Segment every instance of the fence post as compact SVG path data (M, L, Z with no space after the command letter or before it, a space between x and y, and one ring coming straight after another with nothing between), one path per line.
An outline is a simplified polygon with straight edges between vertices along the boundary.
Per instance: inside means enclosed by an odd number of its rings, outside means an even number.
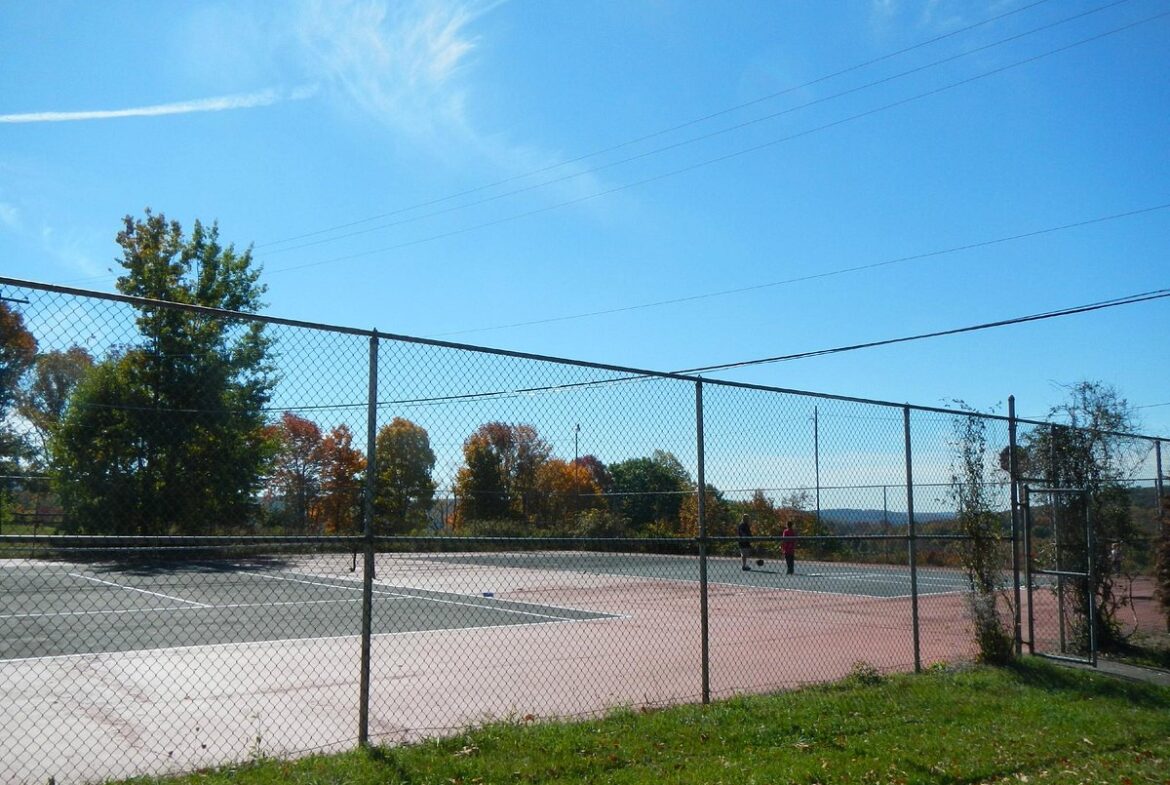
M370 669L372 626L372 586L374 575L373 500L377 470L376 457L378 355L378 336L376 330L369 339L369 383L367 407L367 461L365 491L363 501L363 520L364 560L362 593L361 651L358 744L363 747L369 746Z
M1018 485L1019 471L1017 451L1017 426L1014 394L1008 396L1009 433L1008 462L1007 468L1009 476L1013 587L1014 593L1014 644L1017 657L1022 654L1022 620L1020 579L1021 575L1019 552L1020 548L1020 519Z
M918 595L916 526L914 514L913 495L913 481L910 422L910 407L906 404L903 408L904 422L905 459L908 529L908 551L910 571L912 610L912 630L915 672L921 672L921 658Z
M1164 491L1163 478L1163 470L1161 444L1161 440L1155 440L1155 462L1156 474L1155 483L1156 513L1161 522L1164 511L1163 506L1164 505L1163 498Z
M1029 608L1028 621L1028 631L1029 655L1035 655L1035 623L1033 580L1032 526L1031 509L1031 495L1029 485L1025 483L1022 489L1022 505L1024 529L1024 577Z
M707 565L707 536L705 510L705 447L702 379L698 379L695 384L696 398L697 470L698 497L697 502L699 561L701 640L701 678L702 704L710 703L709 619Z

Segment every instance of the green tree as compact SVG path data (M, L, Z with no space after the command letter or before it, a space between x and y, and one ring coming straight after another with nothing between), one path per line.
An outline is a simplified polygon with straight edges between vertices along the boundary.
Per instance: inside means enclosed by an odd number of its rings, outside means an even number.
M491 422L480 426L465 442L463 448L465 463L456 476L455 490L457 498L456 523L461 525L475 521L503 520L528 521L537 513L538 478L540 468L549 458L552 450L531 425Z
M178 224L148 211L141 221L128 216L117 238L125 271L116 284L121 293L151 299L135 304L140 340L111 354L78 384L53 443L54 472L71 525L80 531L149 534L199 534L236 531L251 523L269 452L269 442L264 437L264 409L274 382L263 324L241 318L197 313L157 301L246 312L260 310L263 290L249 250L241 253L219 244L218 228L196 222L188 238Z
M435 460L426 429L406 419L397 417L389 424L382 427L377 434L375 443L377 472L374 505L375 526L378 533L403 534L424 527L433 501L435 485L431 475Z
M1133 414L1128 404L1111 386L1096 382L1082 382L1070 387L1068 401L1050 410L1049 421L1064 420L1067 424L1055 424L1035 429L1023 440L1030 474L1043 478L1050 487L1079 489L1085 492L1053 494L1053 511L1062 525L1055 527L1052 547L1062 560L1061 566L1076 565L1083 569L1091 556L1095 569L1089 580L1069 579L1063 583L1077 620L1073 630L1080 648L1088 650L1090 602L1094 603L1097 645L1108 650L1123 643L1118 615L1127 600L1123 593L1115 590L1118 566L1109 556L1112 546L1130 541L1134 533L1130 512L1128 481L1138 462L1134 454L1135 443L1124 435L1133 431ZM1090 555L1083 522L1092 521L1094 547Z
M694 492L694 484L689 475L675 456L668 452L657 450L649 457L635 458L610 465L612 503L615 511L628 520L635 531L644 531L654 523L666 531L677 531L681 506L686 495Z
M459 529L478 521L503 520L511 516L510 494L502 457L482 434L478 432L467 439L463 446L464 464L457 473L454 489L456 499L455 512L455 524Z

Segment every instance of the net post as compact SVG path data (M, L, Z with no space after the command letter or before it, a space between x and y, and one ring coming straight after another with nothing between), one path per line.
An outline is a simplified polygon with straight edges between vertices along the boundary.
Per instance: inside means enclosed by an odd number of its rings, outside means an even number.
M697 379L695 383L695 397L697 448L697 508L700 594L701 652L701 678L702 704L710 704L710 676L709 619L707 561L707 537L705 507L705 448L703 394L702 379Z
M369 338L369 383L367 407L367 460L365 490L363 501L363 561L360 682L358 744L362 747L369 747L369 720L372 618L372 587L374 575L373 500L377 470L376 453L378 354L378 335L376 331Z
M910 412L909 404L903 406L905 456L905 469L907 500L908 538L908 554L910 571L911 591L912 631L915 672L921 673L921 657L919 603L917 573L917 536L914 512Z

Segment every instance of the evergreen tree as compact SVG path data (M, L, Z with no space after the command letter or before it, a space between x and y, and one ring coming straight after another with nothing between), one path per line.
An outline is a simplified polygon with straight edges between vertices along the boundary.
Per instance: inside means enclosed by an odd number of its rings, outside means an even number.
M119 292L151 300L136 304L139 341L110 353L78 385L53 443L54 469L71 526L83 532L139 534L203 534L236 531L252 523L255 497L261 483L270 447L264 435L264 409L274 382L263 324L239 318L201 313L155 301L245 312L260 310L263 290L249 250L240 253L219 243L217 226L206 227L197 220L189 237L185 237L179 224L147 211L141 221L128 216L118 237L125 273L117 281Z

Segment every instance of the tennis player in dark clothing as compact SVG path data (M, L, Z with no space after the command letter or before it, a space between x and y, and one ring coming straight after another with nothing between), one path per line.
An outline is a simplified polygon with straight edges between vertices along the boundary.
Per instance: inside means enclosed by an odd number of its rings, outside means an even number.
M751 553L752 544L750 538L752 534L749 521L749 515L743 514L737 528L737 536L740 538L738 543L741 555L742 571L748 571L751 569L748 563Z

